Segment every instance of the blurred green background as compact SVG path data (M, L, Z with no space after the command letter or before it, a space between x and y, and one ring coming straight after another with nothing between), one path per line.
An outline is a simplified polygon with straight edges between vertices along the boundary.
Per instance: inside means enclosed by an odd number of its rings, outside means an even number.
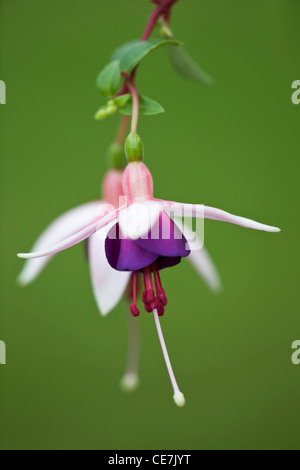
M291 103L291 83L300 78L299 51L300 2L295 0L182 0L174 9L172 25L177 37L184 41L189 52L217 81L213 88L190 83L175 75L163 49L152 54L140 67L137 83L141 92L161 102L167 112L161 116L140 118L140 132L144 138L146 162L154 175L156 197L210 205L283 228L281 234L268 234L213 221L205 222L206 246L218 265L225 291L217 296L210 292L187 262L162 274L169 302L162 326L178 381L188 401L185 409L176 409L153 320L148 314L141 315L141 385L134 395L123 394L118 387L126 362L127 334L126 301L106 318L99 316L92 294L83 247L79 245L57 256L34 285L20 289L15 282L22 265L15 253L29 250L34 240L53 219L67 209L100 196L101 179L106 169L104 154L115 134L119 118L113 117L104 122L93 121L93 114L104 101L95 88L95 78L117 45L140 36L153 7L145 0L42 0L0 0L0 77L7 84L7 104L0 107L1 193L1 338L7 345L7 366L0 366L0 449L299 449L299 422L300 367L291 363L291 343L300 337L299 300L299 139L300 107Z

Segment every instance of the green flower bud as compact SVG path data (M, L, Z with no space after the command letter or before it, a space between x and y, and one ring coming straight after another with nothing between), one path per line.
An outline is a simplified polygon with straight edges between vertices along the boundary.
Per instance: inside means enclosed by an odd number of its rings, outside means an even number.
M119 170L123 170L126 166L126 158L124 148L115 143L114 143L108 148L107 153L107 160L109 168L111 168Z
M107 110L103 107L99 109L96 113L94 117L97 120L101 120L107 117Z
M142 140L138 134L134 133L130 133L127 138L125 144L125 150L127 158L129 163L134 162L139 162L143 160L143 156L144 152L143 148L143 144Z
M114 103L112 104L107 106L106 110L107 114L107 115L111 115L115 114L118 108L117 107Z

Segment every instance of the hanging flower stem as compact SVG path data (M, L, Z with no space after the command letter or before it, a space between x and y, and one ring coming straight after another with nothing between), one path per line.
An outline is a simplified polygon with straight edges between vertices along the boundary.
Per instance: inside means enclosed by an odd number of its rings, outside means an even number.
M130 116L124 115L121 119L120 125L118 131L115 141L115 142L118 146L122 146L124 142L127 135L127 131L129 124L130 120Z
M137 89L133 82L128 82L128 87L132 96L132 103L133 101L132 110L131 131L131 133L136 133L137 131L138 122L139 114L139 98Z

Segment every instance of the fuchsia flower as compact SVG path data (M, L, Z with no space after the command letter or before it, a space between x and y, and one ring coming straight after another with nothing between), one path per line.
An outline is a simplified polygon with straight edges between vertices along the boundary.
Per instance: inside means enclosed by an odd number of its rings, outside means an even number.
M54 221L41 235L32 248L33 252L40 251L51 247L60 242L72 234L78 226L83 226L106 212L114 210L119 204L120 199L124 196L122 185L122 170L110 170L106 175L103 182L103 200L89 202L67 212ZM131 278L131 272L119 271L111 267L106 258L104 238L95 233L88 240L88 254L93 290L100 313L105 316L118 304ZM188 259L213 291L218 291L221 287L220 278L208 252L203 247L200 251L192 251ZM54 256L49 255L39 258L28 259L22 271L19 276L18 280L21 285L28 285L36 279ZM188 233L190 239L193 233Z
M147 312L153 312L158 333L174 392L175 403L179 406L184 406L185 400L176 381L165 344L159 320L167 303L167 298L160 279L160 271L164 268L171 267L180 263L181 259L193 255L190 244L190 239L185 229L181 229L171 218L175 216L198 217L228 222L245 227L272 232L280 232L278 228L262 224L212 207L178 203L153 198L153 181L150 171L142 162L142 145L136 133L133 148L127 147L127 155L129 162L122 176L122 186L125 197L119 208L116 203L115 196L109 197L107 190L105 203L94 202L71 211L54 223L36 244L33 253L19 254L20 258L37 259L39 264L28 264L21 275L21 281L25 283L33 280L47 262L53 255L89 238L89 253L94 291L100 307L105 313L116 304L122 295L127 284L133 275L133 303L130 311L135 317L140 314L137 304L137 276L141 274L144 280L144 289L142 300ZM109 295L102 296L105 289ZM115 275L115 282L111 281ZM194 263L198 264L197 257ZM112 187L110 183L107 187Z

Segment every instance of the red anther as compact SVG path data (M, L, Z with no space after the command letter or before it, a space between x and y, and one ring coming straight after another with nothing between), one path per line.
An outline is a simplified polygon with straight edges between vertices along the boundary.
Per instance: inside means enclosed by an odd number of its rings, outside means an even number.
M145 290L145 294L143 294L143 302L145 303L149 303L153 301L155 297L155 295L153 285L151 269L148 267L143 270L144 280Z
M150 306L152 310L157 309L159 307L160 303L159 299L156 296L153 301L149 303Z
M147 293L145 290L142 295L142 301L145 305L147 302Z
M152 265L147 267L143 269L144 282L145 286L145 290L142 296L142 299L145 306L145 310L148 312L151 312L156 309L160 312L162 316L164 312L164 308L167 304L167 300L165 292L161 285L161 281L158 268L157 263L153 263ZM153 284L152 273L153 272L155 286L156 292L156 297Z
M162 287L160 276L158 268L157 263L153 263L152 268L154 277L156 292L159 299L162 305L165 306L167 305L167 298L164 290Z
M155 298L155 294L153 289L149 289L148 291L147 289L146 296L146 302L148 303L152 302Z
M139 309L138 309L136 304L132 304L130 307L131 314L135 317L139 316L140 314L140 313Z
M161 302L157 308L157 312L159 316L163 316L164 315L164 311L165 311L164 307Z
M160 289L158 293L158 296L161 302L164 306L166 306L168 301L167 302L167 298L164 290L162 289Z
M153 289L149 289L149 290L144 291L142 295L142 299L143 303L149 303L153 301L155 297L155 294Z
M145 309L147 313L152 313L153 309L151 308L150 304L145 303L144 306Z

